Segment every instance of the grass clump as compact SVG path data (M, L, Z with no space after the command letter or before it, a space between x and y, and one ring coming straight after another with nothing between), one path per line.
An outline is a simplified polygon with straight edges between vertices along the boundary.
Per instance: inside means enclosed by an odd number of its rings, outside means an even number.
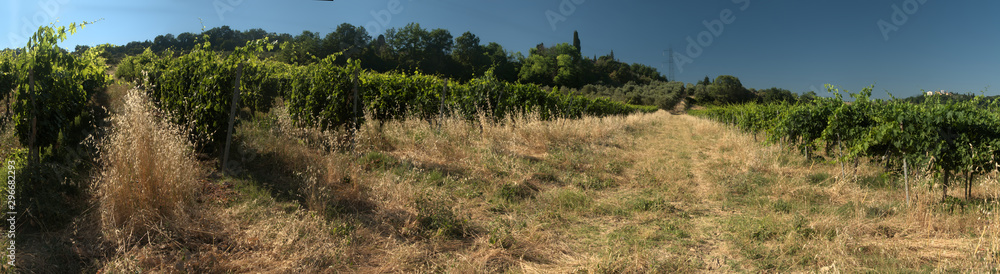
M741 250L743 255L758 269L772 271L785 269L788 267L781 261L782 251L774 247L780 243L780 238L786 234L787 229L780 221L772 217L756 218L744 216L738 216L730 219L728 224L732 237L733 244Z
M769 190L773 180L753 172L748 172L735 175L723 179L721 183L724 188L723 200L731 206L743 206L761 203L761 199Z
M814 173L807 176L806 178L808 183L814 185L820 185L832 176L828 173L824 172L817 172L819 173Z
M366 153L358 160L361 165L363 165L366 170L382 170L390 168L398 164L400 162L391 156L379 151L373 151Z
M516 243L516 239L513 234L516 229L520 229L524 227L526 223L513 221L507 219L497 218L496 220L490 223L488 227L489 231L487 242L492 246L495 247L507 249L511 248Z
M881 205L874 205L865 207L865 216L870 219L881 218L885 218L890 217L896 214L896 206L892 204L883 204Z
M792 204L787 201L783 200L778 200L773 203L772 204L772 208L775 212L782 213L789 213L791 212L793 208Z
M551 197L553 204L559 208L572 211L579 211L586 210L592 202L592 198L582 192L570 189L562 189L555 191Z
M426 197L420 197L415 202L415 206L417 210L417 220L424 235L429 237L438 236L459 239L464 238L471 235L471 232L468 220L460 217L453 211L450 203L442 199L437 199Z
M504 184L499 188L497 192L497 196L509 202L518 201L533 197L538 192L538 188L529 182L523 182L519 183L514 183Z
M871 176L866 176L859 178L858 183L863 187L870 189L886 189L891 190L897 188L897 184L893 179L890 173L882 172Z
M96 185L102 227L106 236L120 243L127 243L154 232L168 232L183 229L193 208L194 195L205 172L193 156L192 146L185 137L182 129L167 122L163 114L153 107L143 92L133 89L125 97L122 113L111 116L113 126L101 146L101 169Z
M743 173L727 179L724 183L727 188L728 194L735 196L745 196L758 195L763 192L763 188L770 185L771 181L767 178L755 173Z
M582 189L587 190L601 190L609 188L616 186L616 182L614 180L603 178L590 176L586 176L585 178L577 182L576 181L576 186Z

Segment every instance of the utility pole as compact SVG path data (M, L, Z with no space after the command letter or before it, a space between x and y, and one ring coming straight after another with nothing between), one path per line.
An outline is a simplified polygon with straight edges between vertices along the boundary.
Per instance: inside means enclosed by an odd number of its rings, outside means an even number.
M668 81L676 81L675 76L675 67L674 60L673 56L674 56L673 52L672 47L668 49Z
M674 72L675 70L675 65L673 56L674 56L672 47L667 50L664 50L662 54L663 55L668 59L666 63L667 63L668 68L667 69L668 73L667 78L668 81L676 81Z

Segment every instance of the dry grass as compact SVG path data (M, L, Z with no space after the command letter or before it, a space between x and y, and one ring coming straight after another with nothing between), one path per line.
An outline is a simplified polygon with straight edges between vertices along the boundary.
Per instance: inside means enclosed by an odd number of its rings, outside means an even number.
M1000 190L994 174L981 180L973 194L989 201L967 205L963 211L940 203L924 178L911 183L912 204L907 207L901 188L874 165L865 162L841 175L840 164L807 159L796 153L754 141L753 136L710 121L664 112L617 117L545 120L527 114L495 122L482 116L474 122L456 118L431 121L416 119L364 123L357 135L357 151L346 151L349 141L344 130L327 132L293 126L280 100L270 112L253 114L238 125L230 174L211 178L201 193L184 193L199 200L202 214L189 218L198 231L212 231L144 245L131 245L98 264L103 271L202 272L507 272L549 273L578 272L798 272L989 271L1000 264L1000 224L994 220ZM153 208L124 213L148 217ZM152 226L154 231L170 231L170 226Z
M901 183L891 176L885 184L879 167L865 163L858 166L856 181L850 166L842 178L839 164L811 161L773 146L764 147L753 141L753 137L706 121L694 121L694 130L710 140L708 144L687 143L696 147L703 146L706 161L702 167L695 163L694 173L708 175L697 180L711 196L701 205L711 205L716 199L724 210L706 218L709 223L704 227L722 227L725 240L720 254L734 261L731 265L719 264L722 269L766 270L771 271L810 271L835 269L844 272L915 270L963 271L996 269L996 263L989 264L989 242L997 238L988 234L996 229L989 217L998 207L986 203L970 204L963 210L939 203L936 194L939 190L927 190L927 177L911 183L912 206L907 207ZM974 196L994 201L999 187L994 177L983 179L974 191ZM733 191L747 185L753 186L748 193Z
M204 177L204 172L198 162L193 158L191 147L179 129L168 122L150 104L144 93L138 90L132 90L125 96L122 112L111 117L113 125L108 136L102 145L101 160L102 169L96 183L96 192L101 215L101 224L108 239L124 245L155 236L173 237L179 230L183 230L189 221L195 194L199 186L198 180Z

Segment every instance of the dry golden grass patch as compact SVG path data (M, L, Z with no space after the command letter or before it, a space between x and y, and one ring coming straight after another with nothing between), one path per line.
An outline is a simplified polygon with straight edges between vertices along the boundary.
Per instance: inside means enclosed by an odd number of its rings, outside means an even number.
M94 95L96 101L98 105L106 107L108 111L116 113L123 113L126 101L125 99L130 90L134 87L130 84L116 81L112 83L106 88L104 92L101 92Z
M209 239L133 247L108 260L106 270L225 272L654 272L745 271L768 272L942 270L975 271L996 268L1000 250L1000 226L991 218L993 209L977 204L952 212L919 180L911 185L912 204L907 206L901 189L883 181L879 166L864 162L842 174L839 164L817 159L808 160L786 147L764 144L749 135L711 121L663 112L617 117L543 120L531 115L513 116L497 122L482 116L473 121L453 117L430 121L418 119L364 123L357 134L357 150L347 151L347 132L294 127L280 102L270 113L257 114L237 128L238 154L235 161L242 174L217 179L238 189L234 202L207 204L212 216L199 219ZM995 198L1000 190L994 177L985 176L974 195Z
M125 97L122 113L111 116L113 125L108 136L101 146L101 171L96 183L96 191L103 230L108 239L123 245L157 236L175 237L187 227L193 209L194 195L199 186L199 180L204 177L204 170L194 158L191 147L179 128L170 124L150 103L143 92L133 89Z
M447 201L455 215L470 222L468 226L477 231L459 249L473 251L457 253L473 255L458 257L461 263L444 267L451 270L522 269L570 269L583 267L588 263L577 256L590 256L577 250L575 237L564 230L568 227L559 216L552 224L553 210L570 218L598 218L591 213L592 201L609 199L616 196L599 190L634 184L623 174L632 159L624 154L633 149L635 134L655 123L658 118L646 115L543 121L533 116L516 116L500 121L491 121L483 117L473 122L451 118L436 124L414 119L384 123L380 128L373 123L361 129L359 144L364 144L362 154L376 152L378 147L391 147L387 154L402 162L411 164L424 175L396 174L392 172L381 172L371 183L371 194L379 211L406 212L408 216L419 215L413 204L421 196L451 197ZM435 184L444 184L444 189L426 184L427 180L435 181L433 174L444 174L444 178ZM443 262L433 259L425 265L438 265ZM407 264L390 259L388 265ZM402 226L405 231L413 226L404 221ZM388 145L370 142L366 140L386 141ZM584 190L596 186L594 191ZM484 266L476 262L488 262ZM429 171L433 176L424 176Z
M741 185L726 184L728 174L752 174L769 183L755 187L763 190L747 199L737 199L729 214L720 213L730 221L718 224L728 229L726 244L738 246L721 253L740 262L733 266L744 269L789 271L817 270L834 265L841 271L858 271L912 269L964 270L982 269L986 248L976 255L976 238L990 239L983 231L989 231L989 222L985 221L986 215L995 208L969 205L964 212L939 203L932 191L927 190L927 179L910 181L912 205L907 208L902 186L885 188L875 187L865 181L880 180L881 168L863 161L856 170L848 163L846 173L839 164L805 159L793 152L779 150L777 145L764 146L754 141L753 136L707 121L693 124L694 132L719 144L702 151L710 161L694 164L697 185L707 187L703 192L719 194L720 201L732 198L732 187ZM997 188L995 179L985 178L976 193L978 197L989 197L986 193Z
M363 196L363 190L342 182L351 175L351 170L343 163L349 160L304 146L280 131L250 137L271 136L266 140L255 140L249 144L269 143L276 146L256 147L265 154L278 154L267 159L286 160L277 164L302 171L303 183L298 184L306 210L293 203L276 201L257 186L250 184L243 203L204 203L200 201L215 198L199 191L204 190L201 180L206 178L203 165L193 158L191 147L179 129L167 123L164 115L156 110L141 91L132 90L123 98L122 109L112 117L113 127L102 148L102 171L96 185L102 231L110 241L118 245L115 256L98 268L102 271L117 272L324 272L331 272L344 265L351 256L343 235L349 224L328 222L322 217L331 202ZM217 182L224 188L234 182ZM266 179L286 179L277 175Z

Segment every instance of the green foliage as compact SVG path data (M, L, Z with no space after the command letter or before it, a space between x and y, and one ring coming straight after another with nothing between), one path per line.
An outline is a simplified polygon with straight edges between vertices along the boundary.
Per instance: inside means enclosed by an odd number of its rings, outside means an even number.
M795 94L788 90L774 87L762 90L756 91L756 96L758 97L758 101L762 103L777 103L781 102L788 103L794 103L799 99Z
M562 118L577 118L587 115L603 116L656 111L655 107L629 105L602 98L592 99L577 95L568 95L561 93L557 89L547 92L535 85L506 83L495 78L491 69L483 76L462 84L449 83L444 94L445 79L419 74L358 72L359 109L372 114L376 120L397 119L412 115L426 119L440 115L442 100L446 113L456 113L467 119L474 119L481 113L493 119L500 120L514 113L538 113L543 119ZM316 64L298 68L295 73L293 86L288 97L288 106L293 120L304 125L313 125L329 128L344 126L353 118L353 71L361 71L358 62L351 62L345 67L336 66L331 56Z
M165 56L155 54L151 49L148 48L140 54L126 57L120 61L117 69L115 72L115 77L127 81L134 82L143 81L147 77L154 79L158 78L158 75L144 75L143 72L150 73L157 73L168 70L164 67L162 67L168 63L160 61L163 59L168 59L171 52L164 53Z
M660 109L668 110L672 109L680 102L687 97L687 90L683 82L674 82L654 81L647 84L642 84L630 83L620 87L616 87L599 85L586 85L579 89L573 89L570 93L577 93L592 98L604 97L613 100L635 105L639 105L654 106Z
M480 38L470 32L466 32L455 39L455 45L451 55L457 63L464 68L462 70L467 70L468 74L463 74L463 79L468 79L478 75L482 75L490 66L491 59L487 54L486 49L480 43Z
M579 64L581 62L578 55L562 54L556 57L558 69L556 76L553 80L556 85L562 86L577 87L582 85L583 79L582 70Z
M574 49L575 47L578 53L581 52L581 44L579 36L579 33L576 31L574 31L573 43Z
M534 83L545 86L564 86L574 88L579 88L588 84L605 84L615 86L620 86L628 83L647 84L656 81L668 81L654 68L640 64L626 64L614 59L613 55L600 57L596 60L582 57L578 47L564 42L548 48L541 44L529 51L529 56L524 61L519 74L519 81L527 83Z
M283 42L280 47L279 59L284 62L297 65L303 65L312 63L316 60L315 56L319 56L322 50L320 48L321 40L318 33L307 31L303 31L303 33L298 36L296 36L294 40Z
M348 23L343 23L337 27L336 31L327 34L322 41L320 54L325 56L342 52L346 58L356 58L360 57L367 46L373 40L364 27L360 26L354 26Z
M768 140L773 142L784 141L795 145L805 153L821 144L825 144L828 152L835 146L843 146L844 154L837 159L845 161L864 157L887 165L900 166L905 158L911 166L928 166L944 177L943 185L946 192L951 174L965 174L967 178L994 170L1000 156L1000 118L998 114L998 102L981 96L971 100L948 100L940 95L928 96L918 104L900 100L870 100L872 87L867 87L859 93L848 93L855 101L844 104L840 91L828 86L829 91L836 96L832 98L815 98L796 104L759 104L755 103L710 108L690 113L734 125L743 130L768 133ZM967 192L972 185L966 185Z
M336 56L321 59L318 63L296 68L293 73L293 83L287 99L287 106L292 119L298 123L310 125L318 125L324 128L328 128L340 125L347 122L352 112L351 98L353 94L355 72L358 70L358 62L353 62L347 67L336 66L333 62Z
M338 26L336 30L323 36L315 32L305 31L297 35L285 33L270 33L258 28L242 31L223 26L210 29L199 34L187 32L176 35L171 34L159 35L152 41L137 41L115 46L109 44L103 56L108 59L110 64L117 64L129 56L140 55L147 49L158 55L168 52L184 54L198 49L203 42L211 43L210 50L220 52L231 52L249 42L269 37L275 39L280 49L268 49L264 55L275 56L278 61L295 65L307 65L315 63L331 55L340 54L345 58L334 59L338 65L346 65L346 59L361 60L362 68L379 72L418 72L464 81L483 76L488 69L493 68L498 79L509 82L519 81L542 86L560 85L577 88L589 84L619 86L630 83L647 84L656 81L668 81L655 68L638 63L628 64L617 60L612 51L609 55L591 58L581 56L579 37L575 32L573 44L563 43L548 49L541 45L530 51L527 59L519 52L507 50L497 43L480 44L480 38L468 31L456 38L446 29L426 29L414 22L400 28L389 28L382 34L370 33L363 27L345 23Z
M452 60L449 56L454 45L453 37L448 30L442 29L427 30L421 27L419 23L410 23L400 29L392 28L386 30L385 38L389 46L398 54L396 59L401 69L410 71L417 70L429 73L444 73L450 75L454 75Z
M69 128L73 121L82 115L86 115L88 100L93 93L106 86L109 80L105 73L106 65L99 55L104 47L97 47L89 49L80 56L75 56L58 48L57 43L66 39L67 32L74 34L78 26L74 23L67 27L42 26L29 40L27 46L16 55L4 54L4 58L8 61L1 69L14 71L4 72L0 88L5 88L4 92L14 89L13 97L14 101L13 109L15 126L21 143L27 144L31 134L31 118L37 118L37 134L35 145L41 147L56 145L61 134L65 135L80 130ZM32 95L29 83L29 71L34 79L34 92ZM75 145L80 139L66 140L66 145Z
M4 50L0 55L0 93L4 99L12 100L12 107L6 111L12 116L17 136L21 144L33 146L38 153L37 163L17 163L23 166L18 193L23 199L18 211L36 212L37 218L28 223L28 227L58 227L71 217L70 199L79 189L78 182L86 180L83 172L92 165L89 147L81 143L93 131L92 110L89 100L93 94L106 86L110 79L105 73L107 67L104 60L100 55L105 47L82 48L72 54L56 45L90 22L66 26L41 26L30 38L25 47L11 50ZM29 142L34 134L34 143ZM26 205L26 209L20 207Z
M141 54L123 59L116 76L124 80L134 81L147 86L159 107L171 113L176 124L190 125L191 139L200 140L199 145L212 147L210 140L221 140L226 128L236 81L238 65L243 65L240 81L240 106L248 108L252 111L268 106L275 96L281 95L279 91L290 85L287 65L264 61L257 57L261 53L274 47L267 38L248 42L245 46L237 48L227 56L211 51L211 43L207 42L201 44L190 52L172 59L173 53L169 50L158 56L147 49Z
M520 70L519 79L521 82L532 83L536 83L540 85L552 85L554 77L558 67L555 58L549 58L545 56L537 54L532 54L525 60L523 65Z
M0 52L0 99L7 100L13 94L13 90L17 87L18 79L18 72L17 61L14 50L4 50Z
M728 75L720 75L715 80L712 85L709 86L709 94L716 104L723 104L742 103L752 101L756 96L745 88L737 77Z
M211 43L203 43L189 52L172 59L174 54L168 50L158 56L149 50L123 59L116 75L122 79L142 83L149 86L160 107L176 114L174 123L191 124L192 138L204 140L221 140L228 117L238 64L243 64L243 74L240 80L240 106L255 110L265 106L276 96L285 96L292 120L300 125L318 126L325 129L343 127L354 120L354 90L357 86L359 117L364 110L378 120L397 119L410 115L428 119L439 116L443 109L447 114L456 113L467 119L476 119L480 113L497 121L515 113L538 113L543 119L562 118L577 118L587 115L603 116L656 111L655 107L629 105L602 98L593 99L573 94L563 94L556 89L546 91L533 84L508 83L496 78L492 68L481 76L464 83L447 83L446 79L422 74L378 73L362 70L360 62L354 59L339 63L340 53L333 54L303 66L287 65L258 58L259 54L271 50L267 38L250 42L226 55L211 51ZM411 39L399 33L393 39ZM438 36L428 34L427 40Z

